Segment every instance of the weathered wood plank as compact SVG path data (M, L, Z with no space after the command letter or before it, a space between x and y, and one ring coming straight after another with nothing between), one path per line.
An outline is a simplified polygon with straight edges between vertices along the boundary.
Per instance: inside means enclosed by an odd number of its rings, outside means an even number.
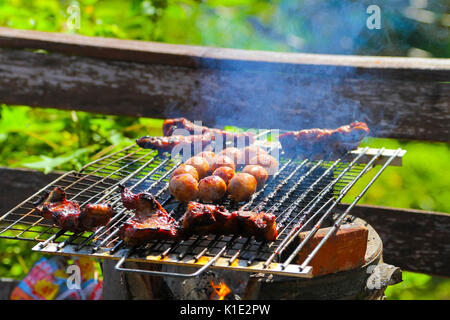
M234 125L259 128L299 129L319 126L333 127L356 120L369 122L372 136L439 141L450 141L450 84L445 82L450 78L450 61L443 59L423 59L341 56L265 52L172 45L168 44L65 35L0 28L0 77L0 102L14 104L71 109L110 114L163 118L185 116L193 120L201 120L207 125ZM17 50L24 48L44 49L52 52L47 54L27 50Z
M46 175L41 172L23 169L15 169L0 167L0 190L3 190L0 193L0 217L7 212L45 186L60 176L60 173L51 173Z
M28 48L41 49L55 52L106 59L136 62L140 62L196 68L211 68L247 70L287 71L314 71L318 73L325 72L336 77L336 70L340 67L359 68L360 73L376 74L383 70L383 76L404 77L403 71L410 76L414 73L416 77L409 80L416 80L447 81L450 64L446 59L435 59L339 55L275 52L186 45L177 45L157 42L115 39L111 38L95 37L15 29L0 27L0 46L23 49Z
M418 210L389 208L365 205L357 205L352 209L351 214L366 220L377 232L383 240L383 251L384 261L406 270L443 276L450 276L450 271L448 267L450 263L450 214ZM0 195L0 216L44 186L61 175L57 173L46 175L40 172L28 170L3 168L0 167L0 190L5 190ZM339 209L345 209L346 205L342 204Z
M383 241L383 253L384 261L399 267L405 270L443 276L450 276L450 214L409 209L402 209L365 205L357 205L350 213L365 220L376 229Z

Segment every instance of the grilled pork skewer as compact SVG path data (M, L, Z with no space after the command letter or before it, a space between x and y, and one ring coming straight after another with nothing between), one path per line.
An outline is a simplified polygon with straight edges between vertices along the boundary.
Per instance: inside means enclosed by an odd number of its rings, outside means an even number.
M130 191L126 188L122 186L122 192L121 196L123 205L128 209L133 210L135 214L130 220L125 222L120 228L119 233L119 237L127 244L134 245L153 240L178 240L182 238L182 233L177 223L166 211L154 197L154 196L146 192L135 194Z
M39 200L35 205L36 211L46 219L51 221L60 228L71 231L76 233L84 231L90 231L100 226L106 225L114 213L112 207L108 204L87 204L82 210L76 201L68 201L66 198L66 193L62 188L56 187Z
M158 137L152 136L145 136L140 138L135 141L141 147L145 149L154 149L163 152L171 152L174 147L179 146L181 151L186 147L190 148L192 152L196 151L195 146L200 146L199 149L203 150L215 139L214 135L195 135L185 136L179 135Z
M277 228L274 215L269 213L262 212L240 211L229 212L222 206L202 204L194 201L188 203L187 209L182 224L185 235L196 234L229 234L247 237L253 236L257 241L274 241L277 237Z
M350 124L342 126L336 129L320 129L316 128L297 131L291 131L278 136L283 149L287 154L292 155L299 154L309 158L323 158L328 155L333 154L340 154L358 148L361 142L369 133L369 129L366 123L362 122L354 122Z
M217 136L222 136L224 143L227 141L232 141L234 145L248 145L253 144L255 140L253 133L249 132L241 133L235 133L224 131L224 130L197 125L185 118L177 118L173 119L166 119L163 124L163 132L164 136L171 136L176 129L186 129L189 133L197 135L198 134L207 134Z

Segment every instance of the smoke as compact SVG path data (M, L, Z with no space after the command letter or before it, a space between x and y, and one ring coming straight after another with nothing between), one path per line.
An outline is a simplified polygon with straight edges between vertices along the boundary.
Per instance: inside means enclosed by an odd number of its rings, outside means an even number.
M194 120L203 120L207 123L218 126L233 125L244 127L295 130L318 127L325 128L335 128L356 121L368 122L372 133L380 131L386 134L386 122L394 126L398 116L394 110L388 110L383 104L384 97L378 86L377 80L369 74L362 78L358 68L347 66L333 66L334 61L326 61L330 65L324 67L303 64L275 63L240 61L238 56L234 60L205 59L201 61L204 73L194 100L198 102L200 112ZM399 25L403 33L407 33L411 26L392 18L397 16L408 5L408 1L389 1L389 8L383 1L295 1L281 0L277 5L270 21L263 21L259 16L251 16L247 19L250 27L254 29L255 37L272 40L272 43L283 42L288 51L304 53L339 54L366 54L370 55L386 52L400 52L404 50L402 41L393 49L392 25ZM366 8L371 5L378 5L381 9L381 29L368 29L366 22L369 16ZM242 47L242 36L236 35L237 43L228 43L229 47ZM274 51L273 47L266 45L263 49ZM232 33L226 39L234 39Z

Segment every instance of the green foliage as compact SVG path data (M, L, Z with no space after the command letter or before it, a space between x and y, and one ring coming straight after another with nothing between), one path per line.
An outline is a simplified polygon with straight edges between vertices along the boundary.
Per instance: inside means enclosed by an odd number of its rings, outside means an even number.
M447 164L450 157L450 144L442 143L420 142L414 141L406 142L390 139L371 138L361 146L367 145L371 147L378 148L384 147L390 149L394 149L401 148L407 150L403 160L403 165L400 167L389 166L385 171L363 197L359 203L374 204L384 206L419 209L433 211L450 212L450 169ZM361 186L366 185L373 177L378 170L373 170L362 178L348 194L344 199L344 202L350 202L357 195L357 191L361 190Z
M408 272L402 272L403 282L393 286L388 287L385 293L388 298L392 300L450 300L450 279L439 277L434 277L424 274Z
M12 167L25 167L43 171L47 173L53 170L79 170L83 165L100 157L110 152L118 150L133 143L136 137L146 134L161 134L161 126L162 120L98 115L84 112L73 111L69 112L50 109L42 109L23 106L12 106L0 105L0 161L0 165Z
M367 34L361 19L365 19L364 1L221 0L202 1L195 0L0 0L0 26L15 28L117 38L260 50L291 51L355 54L406 55L412 47L420 48L437 57L450 57L448 27L443 24L443 1L434 1L427 10L431 10L437 18L433 23L421 23L403 16L405 4L401 1L383 7L385 34L380 38L378 33ZM55 170L77 170L89 162L132 143L135 138L145 134L161 135L161 120L99 115L80 112L0 105L0 166L26 167L47 172ZM386 171L362 199L360 203L450 212L449 169L447 162L450 157L449 144L406 142L387 139L369 139L366 144L372 147L403 148L407 151L402 168L389 167ZM450 280L404 272L404 282L388 289L386 293L389 299L449 299ZM0 239L0 276L21 279L40 255L31 251L32 243L12 240ZM67 9L73 4L80 7L80 29L71 29L67 23L71 18ZM357 184L344 200L350 202L360 189ZM359 184L364 184L374 175L370 172Z

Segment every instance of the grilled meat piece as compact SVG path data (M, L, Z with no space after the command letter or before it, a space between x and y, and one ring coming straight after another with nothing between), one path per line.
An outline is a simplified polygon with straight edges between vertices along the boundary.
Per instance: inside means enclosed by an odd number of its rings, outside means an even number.
M229 212L223 206L209 205L196 202L189 202L187 208L182 225L186 235L195 234L230 234L248 237L252 236L259 241L272 241L276 240L278 234L274 215L269 213L261 212L241 211Z
M195 135L204 134L208 134L213 135L217 137L221 136L225 145L225 141L232 141L235 146L239 145L241 147L252 144L255 141L253 133L249 132L239 133L235 133L224 131L224 130L197 125L185 118L176 118L174 119L166 119L163 124L163 132L164 136L171 136L176 129L185 129L190 133Z
M238 221L239 233L244 236L254 236L256 240L263 241L261 240L271 241L275 241L278 235L275 217L273 214L263 212L241 211L236 211L232 213L232 217Z
M134 211L134 216L129 220L122 224L119 231L119 237L127 244L134 245L153 240L177 240L181 238L181 232L176 221L172 218L154 197L154 196L146 192L134 194L126 188L122 187L122 202L125 207Z
M316 128L312 129L306 129L298 131L290 131L279 136L279 140L284 151L288 154L292 155L299 154L309 158L323 158L335 154L340 154L358 148L361 142L369 133L369 129L366 123L362 122L354 122L350 124L342 126L336 129L320 129Z
M76 233L84 231L90 231L100 226L107 224L114 213L112 207L108 204L87 204L82 210L76 201L68 201L64 190L56 186L52 191L45 194L35 205L36 211L46 219L51 221L63 230L68 230Z
M87 230L92 230L99 226L103 226L107 224L111 218L113 216L114 212L110 204L87 204L82 211L80 215L80 223L82 227Z
M158 137L152 136L145 136L140 138L135 141L141 147L145 149L153 149L157 150L161 152L171 152L174 147L179 146L181 151L186 148L190 148L191 153L197 151L197 149L203 150L215 139L214 135L206 135L195 135L185 136L179 135Z
M188 203L187 208L182 224L185 235L200 234L237 234L238 232L237 220L232 218L231 213L223 206L204 204L192 201Z

